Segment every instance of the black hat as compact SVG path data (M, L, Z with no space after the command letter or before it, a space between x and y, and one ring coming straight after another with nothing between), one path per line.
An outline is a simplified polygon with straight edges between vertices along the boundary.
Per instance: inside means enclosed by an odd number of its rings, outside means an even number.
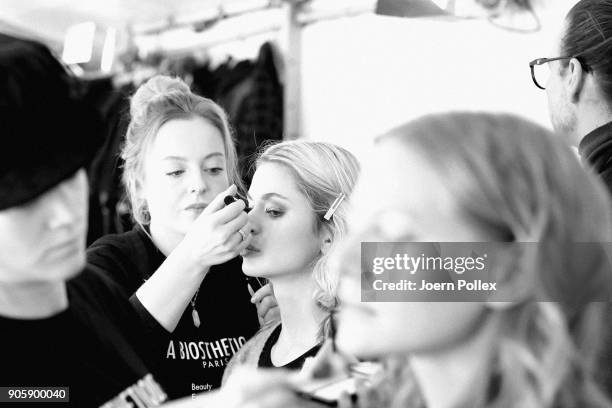
M75 97L75 80L45 46L38 43L0 35L0 210L20 205L38 196L71 176L80 168L88 165L101 144L102 138L102 128L100 118L93 107Z

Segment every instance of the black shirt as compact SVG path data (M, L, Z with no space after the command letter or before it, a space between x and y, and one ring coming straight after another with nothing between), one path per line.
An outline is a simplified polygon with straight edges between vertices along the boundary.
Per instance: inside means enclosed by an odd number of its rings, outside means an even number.
M0 360L2 366L0 370L0 386L19 387L52 386L69 388L69 403L32 403L33 406L82 407L97 407L114 399L122 392L137 387L136 383L148 375L149 370L131 345L141 342L137 338L138 320L130 304L121 291L105 278L90 270L86 270L67 284L69 305L67 309L48 318L23 320L0 316ZM29 403L19 403L14 406L27 407ZM156 406L159 404L150 404L146 407ZM163 392L159 396L163 400Z
M174 332L170 334L165 346L153 357L154 375L172 399L220 387L223 370L232 356L259 328L256 308L250 301L250 297L241 268L241 259L235 258L223 264L211 267L200 287L195 306L201 321L200 327L196 328L193 321L191 304L184 312ZM123 288L148 330L156 336L165 331L137 299L135 292L160 266L166 259L142 229L137 226L131 231L121 234L107 235L94 242L88 250L88 263L101 269Z
M593 168L598 175L601 176L610 191L612 192L612 121L594 130L585 136L581 141L579 145L579 151L582 161L586 163Z
M579 144L579 151L582 161L592 167L596 173L600 176L607 187L609 192L612 193L612 122L609 122L586 135ZM598 356L599 362L597 371L595 372L596 378L606 392L609 398L612 398L612 363L612 327L610 324L605 330L602 343L603 345L600 355ZM609 303L605 311L608 320L612 318L612 308Z
M266 341L259 357L258 366L264 368L277 368L296 369L298 370L302 368L306 359L315 356L321 347L321 344L316 345L297 358L286 364L281 367L274 366L271 360L271 352L272 348L280 336L282 325L279 324L270 335Z

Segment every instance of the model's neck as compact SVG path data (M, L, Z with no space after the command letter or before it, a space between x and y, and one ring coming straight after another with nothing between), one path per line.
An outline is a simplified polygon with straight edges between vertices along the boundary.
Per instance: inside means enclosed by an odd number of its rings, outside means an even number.
M185 235L169 229L154 223L151 223L149 226L150 234L153 242L160 251L167 257L179 244L183 239Z
M58 281L56 282L39 282L12 284L0 283L0 315L12 318L21 319L40 319L49 317L68 309L68 299L65 281Z
M428 408L452 408L460 406L481 406L486 398L491 375L493 355L499 327L496 323L489 321L475 336L464 342L451 348L433 353L423 354L417 354L411 357L411 364L424 397Z
M324 317L324 312L314 303L313 296L315 285L312 275L312 270L270 278L280 310L282 329L277 343L284 347L292 349L306 351L317 344L320 327Z

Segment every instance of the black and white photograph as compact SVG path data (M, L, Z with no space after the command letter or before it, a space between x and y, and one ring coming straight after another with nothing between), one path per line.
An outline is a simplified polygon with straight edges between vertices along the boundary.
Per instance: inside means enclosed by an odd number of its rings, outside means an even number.
M612 0L0 0L0 408L608 408L612 406Z

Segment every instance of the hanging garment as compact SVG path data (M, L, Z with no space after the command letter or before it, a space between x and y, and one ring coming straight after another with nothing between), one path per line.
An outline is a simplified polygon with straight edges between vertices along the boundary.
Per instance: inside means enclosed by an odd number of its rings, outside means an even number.
M249 171L252 158L261 144L268 141L281 141L283 137L283 90L278 77L278 72L275 65L273 45L265 42L260 49L257 59L253 65L243 61L237 64L220 86L217 98L218 102L227 111L235 131L239 163L245 184L249 185L252 175Z
M124 194L124 189L121 182L121 171L122 161L120 157L120 151L129 121L129 95L135 90L131 83L117 89L113 85L111 77L95 81L89 81L85 84L86 90L86 99L97 108L103 119L104 127L104 144L92 162L89 170L90 182L90 202L89 225L87 244L89 245L101 236L112 233L119 233L131 229L131 222L127 208L121 205Z

